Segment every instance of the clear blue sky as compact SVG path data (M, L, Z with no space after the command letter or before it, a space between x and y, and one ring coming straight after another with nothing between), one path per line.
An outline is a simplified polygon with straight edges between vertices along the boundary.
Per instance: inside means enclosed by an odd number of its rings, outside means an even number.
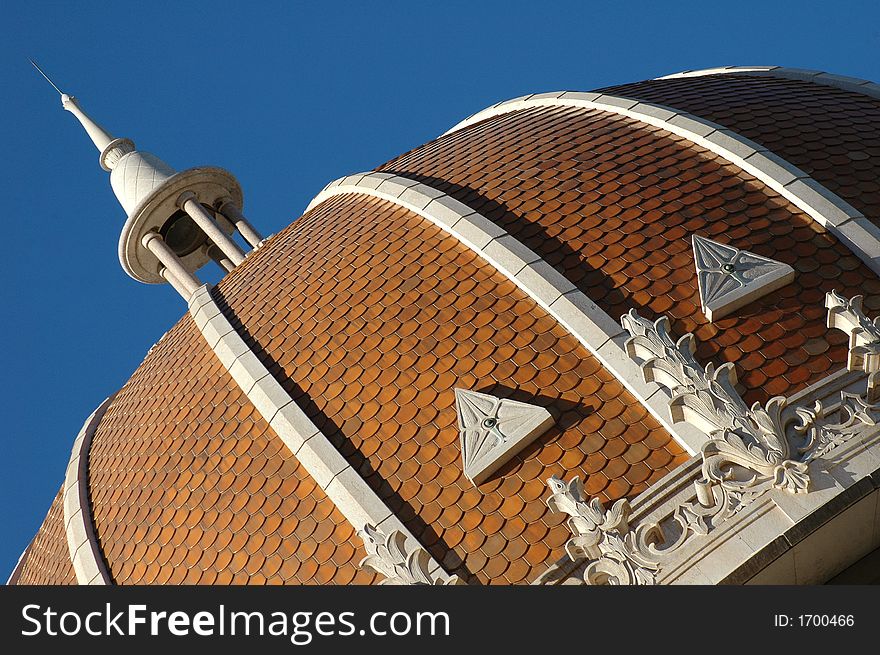
M880 2L515 2L176 2L47 2L8 0L0 6L0 62L4 244L0 248L3 424L0 464L0 577L4 580L41 523L62 479L73 441L86 416L129 377L149 348L184 313L184 303L170 288L143 285L127 277L116 260L117 239L125 218L97 161L97 153L53 91L26 62L32 56L114 134L133 138L141 149L154 152L179 170L204 163L232 170L244 187L246 215L267 235L291 222L327 182L347 173L368 169L445 131L462 118L500 100L528 93L565 89L583 90L716 65L772 64L817 69L880 81Z

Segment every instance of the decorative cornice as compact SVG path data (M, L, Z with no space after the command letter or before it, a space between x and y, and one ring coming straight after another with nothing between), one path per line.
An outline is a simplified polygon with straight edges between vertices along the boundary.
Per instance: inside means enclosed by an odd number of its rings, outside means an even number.
M658 80L697 77L724 74L736 74L798 80L809 82L819 85L835 87L844 90L862 94L874 98L880 98L880 84L863 79L833 74L821 71L773 66L728 66L705 69L685 71L656 78Z
M880 398L880 327L880 318L869 320L862 311L862 296L856 296L848 300L834 290L826 295L827 327L842 330L850 335L847 368L851 371L860 371L868 374L868 400L876 403Z
M876 443L880 417L880 404L869 405L858 395L841 392L841 401L833 411L825 411L820 402L813 410L797 406L786 421L786 430L803 444L797 448L798 460L805 464L820 463L810 468L823 478L822 490L806 494L805 501L798 505L781 504L790 494L779 495L770 484L748 485L725 485L723 480L706 478L707 461L713 456L713 452L704 452L700 476L687 475L686 465L677 483L684 484L691 480L691 490L678 489L678 502L662 504L663 512L633 524L632 518L640 501L647 503L653 493L650 489L631 504L626 498L616 501L610 511L605 511L598 499L587 499L583 493L583 486L577 476L567 483L556 477L547 480L551 495L547 502L550 509L570 515L568 524L573 536L565 547L573 566L567 568L554 564L545 576L545 584L553 583L555 575L564 579L576 569L583 571L583 579L588 584L664 584L675 581L717 581L725 578L741 563L747 563L754 551L740 552L738 561L717 561L706 570L696 564L738 535L749 531L752 524L765 520L771 524L757 529L764 546L792 525L778 520L794 508L795 517L806 518L842 490L825 469L841 466L833 458L840 457L845 461L854 454L865 454L859 442L869 437ZM866 454L872 471L876 465L876 455ZM783 514L773 514L773 505L784 507ZM851 452L837 456L843 449Z
M669 334L665 316L652 323L631 312L622 321L632 336L626 345L632 357L639 359L646 377L656 380L671 390L673 413L682 420L699 421L712 437L701 449L700 476L693 479L693 490L676 504L663 503L665 514L632 527L629 518L634 510L626 499L618 500L607 513L597 499L586 500L578 477L567 483L555 477L548 480L551 494L548 504L553 510L567 513L573 537L565 547L572 561L585 560L584 579L589 584L652 584L687 570L696 538L718 538L723 544L741 515L752 513L746 522L753 522L768 514L769 509L757 501L773 494L777 505L795 494L809 497L814 475L827 476L835 455L870 436L874 440L880 423L880 404L858 393L840 391L840 401L829 411L817 400L812 407L801 405L789 406L785 397L772 398L764 407L757 403L748 408L734 389L735 379L732 365L702 367L695 361L692 335L688 334L675 341ZM880 344L880 330L861 313L859 298L849 301L836 294L828 294L829 326L847 330L858 349ZM826 481L816 493L820 495L830 487ZM836 376L844 384L848 376Z
M757 403L748 408L735 389L736 376L733 364L726 363L716 369L711 363L703 367L694 359L695 343L692 333L685 334L675 342L669 332L669 320L664 316L652 323L631 310L621 321L631 337L626 343L627 352L634 360L640 360L644 378L653 380L670 390L672 414L679 420L695 423L710 434L710 439L702 448L704 476L707 484L716 483L731 490L744 491L765 483L794 492L805 492L810 488L806 464L793 460L795 450L786 436L780 413L787 403L784 397L773 397L764 407ZM736 481L731 470L734 466L745 468L748 472L744 481Z
M358 534L362 539L367 556L361 560L359 567L372 570L386 578L379 584L386 585L453 585L462 584L458 576L440 577L429 572L430 556L423 548L407 549L407 536L396 530L386 534L379 530L375 526L367 524Z
M570 92L544 93L520 97L497 104L466 119L447 131L444 136L489 118L511 112L536 107L573 107L597 110L620 115L663 129L682 137L724 158L759 180L806 213L840 240L873 271L880 274L880 229L855 208L800 169L759 144L715 123L672 107L609 94Z
M91 443L98 426L112 399L110 396L86 420L74 443L65 476L63 496L63 512L67 544L78 584L83 585L112 585L112 579L104 559L95 531L91 513L88 485L88 465Z
M399 534L410 551L425 551L418 541L370 487L277 381L268 369L246 343L214 299L207 285L203 285L189 300L189 311L208 345L263 418L355 530L362 531L368 526L377 526L381 531L392 535ZM449 577L435 560L425 553L427 570L439 581Z
M332 182L308 205L307 212L332 197L347 194L360 194L383 199L408 209L428 220L484 259L531 298L573 336L615 377L634 395L678 442L691 454L697 452L706 439L706 435L685 424L677 425L670 415L662 388L655 384L644 382L637 367L626 354L623 344L626 337L622 327L552 266L496 224L445 193L411 179L386 173L375 172L349 176Z

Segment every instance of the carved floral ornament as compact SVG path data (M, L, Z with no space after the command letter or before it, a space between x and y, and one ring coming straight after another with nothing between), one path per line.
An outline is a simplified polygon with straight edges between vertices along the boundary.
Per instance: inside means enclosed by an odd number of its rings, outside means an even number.
M787 401L781 396L747 407L735 389L736 379L732 364L701 366L694 357L695 347L692 333L674 340L669 331L669 322L665 316L652 323L632 311L620 320L631 337L626 343L627 354L640 364L645 380L655 382L668 389L673 420L691 422L711 437L702 448L701 478L695 481L695 499L683 503L661 521L632 527L627 522L632 508L626 499L617 500L607 512L597 499L585 499L582 482L576 477L567 483L555 477L547 480L552 493L547 506L570 515L568 523L573 535L565 547L571 559L588 559L583 578L589 584L654 584L665 560L696 536L706 535L772 487L791 493L809 493L811 482L809 464L880 422L875 380L880 369L880 321L872 322L862 313L861 296L848 300L833 291L826 296L828 327L850 332L849 369L869 373L868 393L864 396L842 392L839 411L827 412L819 401L811 408L799 406L786 409Z
M368 568L385 577L381 584L386 585L456 585L462 583L457 576L448 577L429 574L429 555L423 548L408 550L406 544L406 536L398 529L386 534L368 523L358 534L362 539L367 555L358 565L362 568Z
M868 374L868 402L877 402L878 398L880 363L880 317L870 320L864 315L862 308L862 296L856 296L849 300L834 291L826 295L827 327L841 330L850 334L847 368L852 371L861 371Z

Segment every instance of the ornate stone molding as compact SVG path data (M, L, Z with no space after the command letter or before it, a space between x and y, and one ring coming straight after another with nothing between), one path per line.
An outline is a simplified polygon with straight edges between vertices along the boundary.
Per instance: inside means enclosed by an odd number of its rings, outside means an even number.
M875 402L880 399L880 392L878 388L880 380L880 318L869 320L862 311L862 296L856 296L851 299L847 299L833 290L826 295L827 321L828 326L848 333L850 338L847 368L852 371L860 371L868 374L868 402Z
M455 392L464 474L476 485L480 484L524 447L546 432L553 423L553 418L545 408L525 403L495 397L487 394L456 388Z
M837 409L838 417L835 423L828 419L833 414L826 412L821 402L817 401L812 409L800 407L794 409L801 420L794 428L805 437L806 441L800 449L804 463L820 458L855 437L864 426L871 427L880 425L880 403L872 403L862 396L844 391Z
M815 495L822 497L841 483L839 479L830 480L829 470L841 466L834 458L846 460L865 450L858 443L877 438L880 427L880 404L859 393L841 390L840 401L827 408L821 403L789 405L786 399L778 396L764 405L746 406L735 390L733 366L700 366L695 359L692 334L673 341L665 316L652 323L631 312L621 320L631 335L626 348L632 357L640 360L646 378L654 379L671 391L673 414L682 420L699 421L712 437L701 449L698 474L682 478L680 484L691 479L690 494L681 486L675 503L663 505L663 511L631 525L632 505L625 499L619 500L606 512L597 499L587 500L578 477L566 483L555 476L547 481L551 491L549 507L568 514L572 537L565 548L573 561L585 560L584 579L588 584L651 584L681 575L696 551L695 539L706 538L725 543L743 526L759 521L776 507L787 507L786 511L802 516L811 503L790 505L788 497L814 496L810 492L816 477L823 479ZM828 294L829 326L849 331L854 348L869 348L880 343L878 327L863 315L859 298L848 300L836 294ZM864 357L856 356L856 370L864 371ZM837 376L843 385L849 378ZM870 466L873 455L865 455Z
M359 563L360 567L372 570L384 577L382 585L456 585L461 583L457 576L438 576L429 572L430 556L423 548L408 549L406 536L396 529L387 534L379 530L374 525L367 524L358 533L362 540L367 554Z
M739 308L788 284L794 279L794 269L789 265L693 234L692 240L702 311L710 322L722 318Z
M739 482L728 484L717 475L706 476L707 461L717 456L727 463L726 454L712 453L708 447L703 455L702 475L693 480L691 493L661 516L632 526L629 520L634 511L628 499L619 499L607 512L597 498L585 499L581 481L576 477L567 483L556 477L548 479L551 495L547 502L552 510L568 513L568 524L573 536L566 545L566 551L573 562L583 562L583 579L588 584L656 584L681 574L690 567L688 562L697 548L696 539L714 539L724 544L743 525L748 525L768 513L769 509L757 501L766 499L773 486L766 483L753 486ZM880 405L867 405L857 396L844 393L844 402L839 409L840 420L834 419L838 411L823 417L819 412L798 408L800 422L794 421L793 429L803 435L803 446L799 448L799 463L807 464L826 457L835 450L869 432L876 433L880 417ZM738 517L751 513L743 520Z
M631 507L626 499L617 500L607 512L598 499L587 500L584 496L583 484L577 476L567 484L553 476L548 481L552 494L547 503L552 511L564 512L569 515L568 525L574 536L566 543L566 550L572 560L583 558L590 560L584 572L584 580L590 585L619 584L653 585L658 565L656 561L640 554L634 543L634 532L630 531L628 523Z
M735 389L736 376L733 364L727 363L716 369L711 363L703 368L694 357L695 347L693 335L689 333L674 341L669 332L669 320L663 316L652 324L632 310L620 320L632 337L626 342L627 353L634 359L642 360L641 367L646 380L656 381L671 392L670 404L673 418L694 423L709 434L710 439L702 448L704 478L707 485L718 484L733 491L742 492L765 483L794 492L806 492L809 488L809 476L805 463L793 460L794 450L785 433L781 410L787 405L784 397L774 397L764 407L757 403L748 408ZM740 468L748 472L737 481Z

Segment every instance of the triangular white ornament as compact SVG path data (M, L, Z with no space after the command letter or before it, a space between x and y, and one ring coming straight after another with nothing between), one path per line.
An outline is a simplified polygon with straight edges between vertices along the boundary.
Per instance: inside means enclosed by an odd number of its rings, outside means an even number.
M794 277L794 269L789 265L695 235L692 239L702 310L708 321L714 321L755 300L790 283Z
M554 422L549 412L544 408L529 404L495 397L487 394L456 388L455 394L463 462L465 475L477 486L524 447L546 431Z

